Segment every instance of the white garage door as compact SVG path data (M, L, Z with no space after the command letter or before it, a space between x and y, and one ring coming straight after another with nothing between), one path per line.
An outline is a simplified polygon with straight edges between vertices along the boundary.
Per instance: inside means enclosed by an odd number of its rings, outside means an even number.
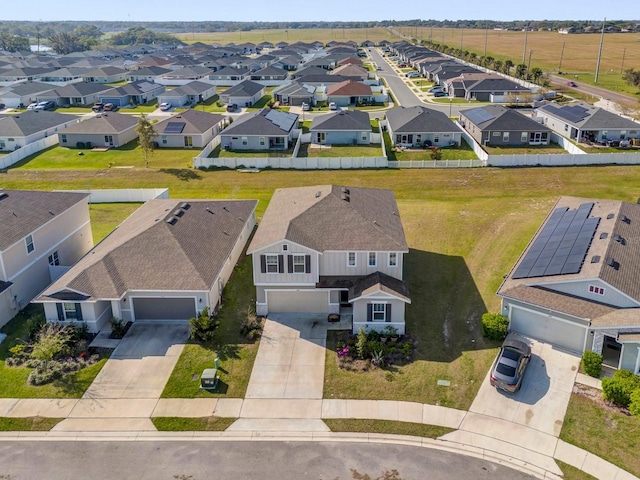
M513 307L511 313L511 322L510 329L515 332L559 346L568 350L579 352L583 351L585 338L587 331L585 327L545 316L545 315Z
M328 292L310 291L267 291L267 295L268 309L269 313L328 313Z
M186 320L195 317L196 312L195 307L195 298L133 298L133 303L134 313L136 320Z

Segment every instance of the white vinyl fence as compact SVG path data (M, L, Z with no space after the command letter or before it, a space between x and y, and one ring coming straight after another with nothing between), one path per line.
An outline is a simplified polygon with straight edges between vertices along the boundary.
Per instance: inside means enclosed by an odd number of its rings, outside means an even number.
M4 169L8 168L16 163L33 154L55 145L58 144L58 135L56 134L26 145L4 156L0 157L0 169Z
M169 188L150 188L148 189L123 189L77 190L54 190L58 192L67 192L86 193L90 194L89 203L143 203L151 199L169 199Z

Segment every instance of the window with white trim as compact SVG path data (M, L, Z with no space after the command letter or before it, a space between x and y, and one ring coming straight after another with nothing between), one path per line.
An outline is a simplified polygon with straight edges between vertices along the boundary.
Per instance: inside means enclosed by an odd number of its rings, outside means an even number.
M48 259L49 265L53 266L57 266L61 264L60 263L58 254L57 250L50 255L49 254Z
M521 141L522 143L526 143L528 139L528 132L521 132Z
M389 252L388 257L388 266L391 267L397 267L397 253L395 252Z
M589 292L592 293L600 295L604 295L605 293L605 289L602 287L595 286L593 285L589 285Z
M283 244L282 247L282 251L288 251L288 244Z
M503 142L507 142L509 141L510 133L508 132L503 132Z
M376 252L369 252L368 257L368 266L371 267L376 267L377 265L377 256Z
M305 273L305 259L306 261L305 255L293 255L292 261L293 267L293 273Z
M27 252L29 254L33 252L35 248L32 235L28 235L25 239L25 243Z
M348 259L347 266L350 267L356 267L356 253L354 252L348 252Z
M77 309L76 308L76 304L74 303L64 303L63 306L65 320L74 320L78 319Z
M372 321L382 322L386 321L386 304L382 303L373 303L372 306Z
M278 262L278 255L265 255L266 271L268 273L279 273Z

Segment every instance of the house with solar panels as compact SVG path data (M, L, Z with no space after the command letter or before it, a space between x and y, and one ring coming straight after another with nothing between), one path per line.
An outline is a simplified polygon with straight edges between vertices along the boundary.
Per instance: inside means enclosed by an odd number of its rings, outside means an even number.
M181 113L166 119L153 125L154 131L158 134L155 140L156 148L204 148L214 137L220 133L226 124L228 118L219 114L214 114L197 110L189 109Z
M498 105L488 105L460 111L459 118L459 123L479 144L487 146L510 147L518 147L528 145L548 145L551 138L551 128L524 115L515 110Z
M227 150L287 150L294 142L293 134L298 124L298 115L274 109L265 109L245 114L239 117L229 126L221 132L221 147Z
M542 119L545 125L555 132L565 137L582 142L605 143L609 141L616 141L640 138L640 123L623 117L619 115L583 102L562 106L552 104L544 105L536 110L536 116Z
M510 330L534 338L550 343L557 347L579 353L589 350L604 355L604 364L616 368L624 368L640 374L640 265L640 245L637 240L640 236L640 205L621 201L560 197L526 248L504 280L497 293L501 298L502 314L510 318Z

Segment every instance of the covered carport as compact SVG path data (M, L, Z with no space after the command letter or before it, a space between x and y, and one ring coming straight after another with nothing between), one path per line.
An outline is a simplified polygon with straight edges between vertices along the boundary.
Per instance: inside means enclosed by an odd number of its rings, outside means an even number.
M196 316L196 299L193 297L174 297L152 298L138 297L132 299L135 320L188 320Z

